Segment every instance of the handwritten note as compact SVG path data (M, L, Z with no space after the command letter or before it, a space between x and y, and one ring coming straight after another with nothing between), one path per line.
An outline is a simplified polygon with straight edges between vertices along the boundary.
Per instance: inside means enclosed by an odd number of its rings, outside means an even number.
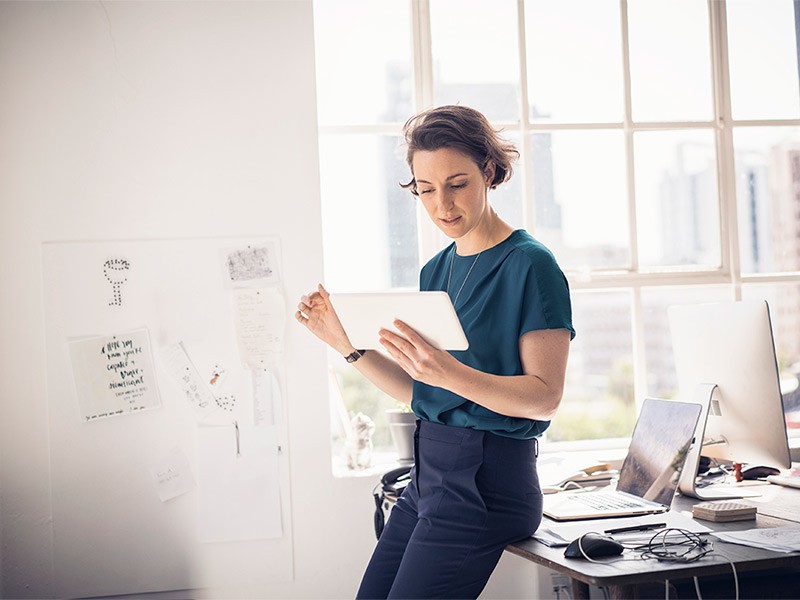
M81 416L84 421L126 414L161 406L154 370L148 330L145 328L115 335L73 339L68 341L76 392Z
M160 500L164 502L195 489L195 483L188 460L179 448L174 448L170 454L151 467L150 471Z
M240 357L245 368L264 368L275 363L283 348L283 335L285 323L285 311L283 298L280 292L272 288L260 288L256 289L236 289L233 294L234 318Z

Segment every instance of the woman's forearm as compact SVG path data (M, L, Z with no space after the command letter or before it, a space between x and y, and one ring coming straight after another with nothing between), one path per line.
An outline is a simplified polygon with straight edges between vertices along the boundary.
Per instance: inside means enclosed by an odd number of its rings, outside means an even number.
M384 393L399 401L407 404L411 404L413 380L392 358L377 350L368 350L359 360L352 364L357 370Z
M479 371L459 363L448 379L446 387L450 391L502 415L538 420L551 420L559 407L563 392L563 385L550 383L535 375L503 376L495 375Z

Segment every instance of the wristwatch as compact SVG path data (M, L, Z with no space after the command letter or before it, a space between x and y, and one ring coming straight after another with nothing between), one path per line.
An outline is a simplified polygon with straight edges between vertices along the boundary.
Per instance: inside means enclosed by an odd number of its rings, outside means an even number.
M366 350L355 350L350 354L344 357L348 363L354 363L365 354Z

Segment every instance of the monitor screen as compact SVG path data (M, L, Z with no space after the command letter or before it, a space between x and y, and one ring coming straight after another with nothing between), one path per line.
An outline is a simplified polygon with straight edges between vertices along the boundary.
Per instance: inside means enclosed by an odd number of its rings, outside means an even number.
M668 310L672 343L681 400L692 401L698 387L707 384L716 385L710 406L701 454L706 456L730 461L784 468L792 466L768 305L765 300L683 306L671 306Z

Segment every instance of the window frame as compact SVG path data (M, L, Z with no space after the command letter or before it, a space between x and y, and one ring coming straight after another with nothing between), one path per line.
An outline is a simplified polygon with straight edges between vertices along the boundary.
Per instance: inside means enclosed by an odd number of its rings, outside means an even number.
M742 300L742 285L800 283L800 271L763 273L741 273L734 156L734 129L755 127L800 127L800 119L736 120L732 118L728 61L726 1L708 0L713 112L710 121L692 121L635 122L632 117L630 55L628 25L628 0L619 0L624 111L622 121L597 123L531 123L527 62L525 0L516 0L520 90L517 122L492 122L498 127L518 137L520 156L514 175L520 178L523 196L523 218L527 228L536 236L536 226L532 191L533 163L530 159L532 134L547 132L600 129L622 131L624 137L627 185L628 235L630 262L628 268L591 268L579 271L564 270L572 290L575 295L592 291L621 290L631 293L633 386L637 412L647 392L647 372L642 290L666 286L728 285L732 300ZM720 265L716 268L641 268L638 257L635 175L633 138L635 133L676 129L701 129L714 131L717 166L717 211L720 229ZM408 0L411 14L413 103L415 112L433 105L434 90L430 0ZM441 249L441 235L418 205L417 212L418 244L421 265ZM329 135L359 133L397 135L403 123L319 127L319 135ZM578 448L583 442L559 442L550 445ZM605 444L618 445L622 440L591 440Z

